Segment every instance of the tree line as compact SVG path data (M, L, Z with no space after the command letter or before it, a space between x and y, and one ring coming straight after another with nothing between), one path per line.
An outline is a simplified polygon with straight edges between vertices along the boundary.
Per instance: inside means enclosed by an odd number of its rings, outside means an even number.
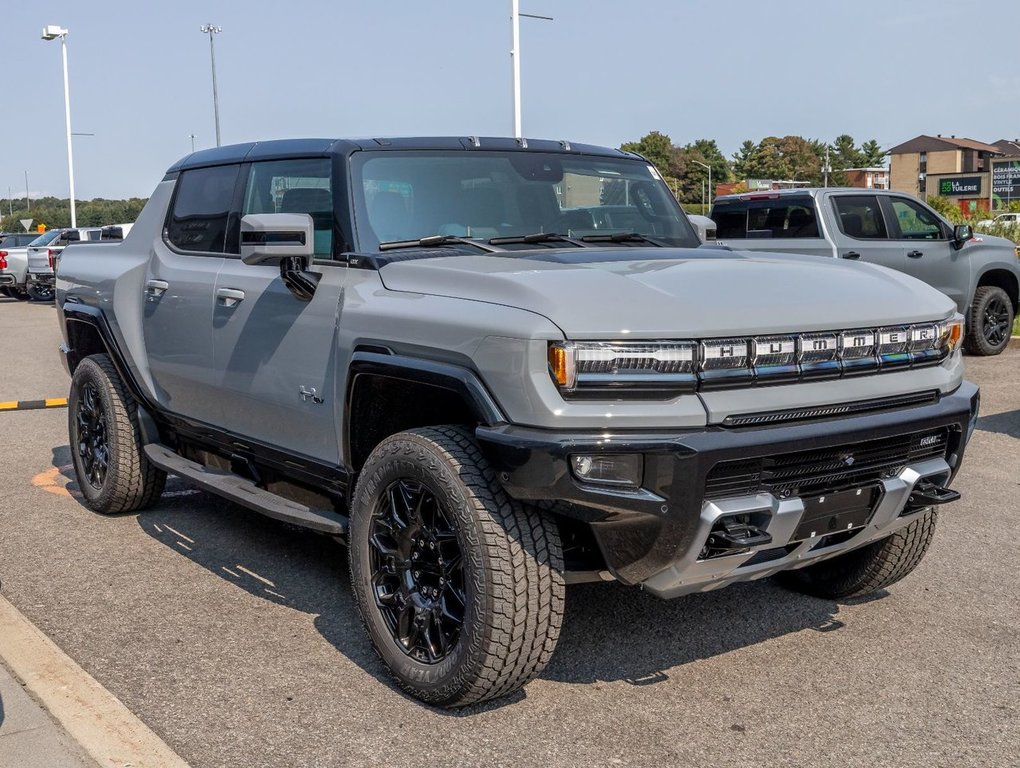
M654 130L638 141L621 144L621 149L641 154L653 163L682 202L697 202L701 200L703 184L708 178L707 166L711 167L712 184L759 179L804 181L814 185L822 185L825 180L826 151L829 165L828 182L830 186L844 186L849 183L844 169L884 166L886 155L874 138L857 145L852 135L839 135L831 144L798 136L767 137L758 142L746 139L729 160L720 151L715 140L699 139L682 146L675 145L667 134Z
M29 205L24 198L9 200L0 198L0 230L22 232L21 219L33 219L32 231L42 224L49 229L67 227L71 226L69 200L49 196L31 200ZM98 198L88 201L76 200L76 222L79 227L91 227L134 222L147 200L142 198L131 198L124 200Z

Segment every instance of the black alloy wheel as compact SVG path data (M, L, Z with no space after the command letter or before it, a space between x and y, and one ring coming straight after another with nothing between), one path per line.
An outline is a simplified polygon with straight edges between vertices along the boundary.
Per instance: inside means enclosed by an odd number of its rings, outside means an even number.
M1012 312L1008 300L996 295L991 298L985 306L983 316L982 333L989 344L996 348L1003 345L1009 336L1011 329Z
M95 490L102 490L105 483L109 465L109 448L106 417L97 388L92 382L86 382L82 388L76 409L77 441L77 451L85 479Z
M382 495L370 525L370 563L375 602L394 641L403 652L420 663L435 664L446 658L457 645L464 622L466 603L462 554L454 525L433 492L422 483L408 478L401 478L390 484Z

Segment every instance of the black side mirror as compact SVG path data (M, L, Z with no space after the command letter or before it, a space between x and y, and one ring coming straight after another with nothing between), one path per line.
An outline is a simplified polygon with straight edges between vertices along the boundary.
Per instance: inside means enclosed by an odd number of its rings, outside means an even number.
M973 237L973 231L970 225L963 224L961 225L956 225L953 230L953 241L955 246L959 248Z

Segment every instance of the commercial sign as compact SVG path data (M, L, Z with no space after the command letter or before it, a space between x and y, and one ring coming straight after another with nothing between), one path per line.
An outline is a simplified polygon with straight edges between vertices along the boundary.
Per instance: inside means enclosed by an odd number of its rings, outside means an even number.
M979 196L981 187L981 176L972 176L974 177L944 178L939 180L939 195L944 196Z
M995 204L994 208L1006 207L1010 201L1020 200L1020 160L1007 160L1003 161L992 161L992 196L999 199Z

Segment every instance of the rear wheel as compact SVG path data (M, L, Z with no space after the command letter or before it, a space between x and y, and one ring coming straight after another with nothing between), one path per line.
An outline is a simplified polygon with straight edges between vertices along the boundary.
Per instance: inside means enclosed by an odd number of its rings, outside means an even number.
M930 508L909 525L883 539L861 548L808 567L777 574L782 584L796 591L818 597L832 599L861 597L891 585L911 573L922 560L933 538L937 517L936 509Z
M1014 317L1013 305L1007 293L1001 287L985 285L978 288L975 292L968 319L968 333L965 345L966 350L972 354L987 356L996 355L1003 351L1009 343Z
M54 300L54 292L53 288L41 283L28 283L26 287L27 296L34 301L45 302Z
M84 358L74 371L68 403L69 435L73 463L81 493L90 508L104 514L134 511L151 505L159 499L165 484L166 474L149 462L143 451L135 401L121 380L108 354L99 354Z
M402 688L423 701L442 706L461 706L511 693L541 672L552 656L562 623L565 590L558 530L552 521L506 496L471 436L459 428L441 427L404 432L385 439L371 454L360 475L352 509L349 552L354 594L373 645Z

